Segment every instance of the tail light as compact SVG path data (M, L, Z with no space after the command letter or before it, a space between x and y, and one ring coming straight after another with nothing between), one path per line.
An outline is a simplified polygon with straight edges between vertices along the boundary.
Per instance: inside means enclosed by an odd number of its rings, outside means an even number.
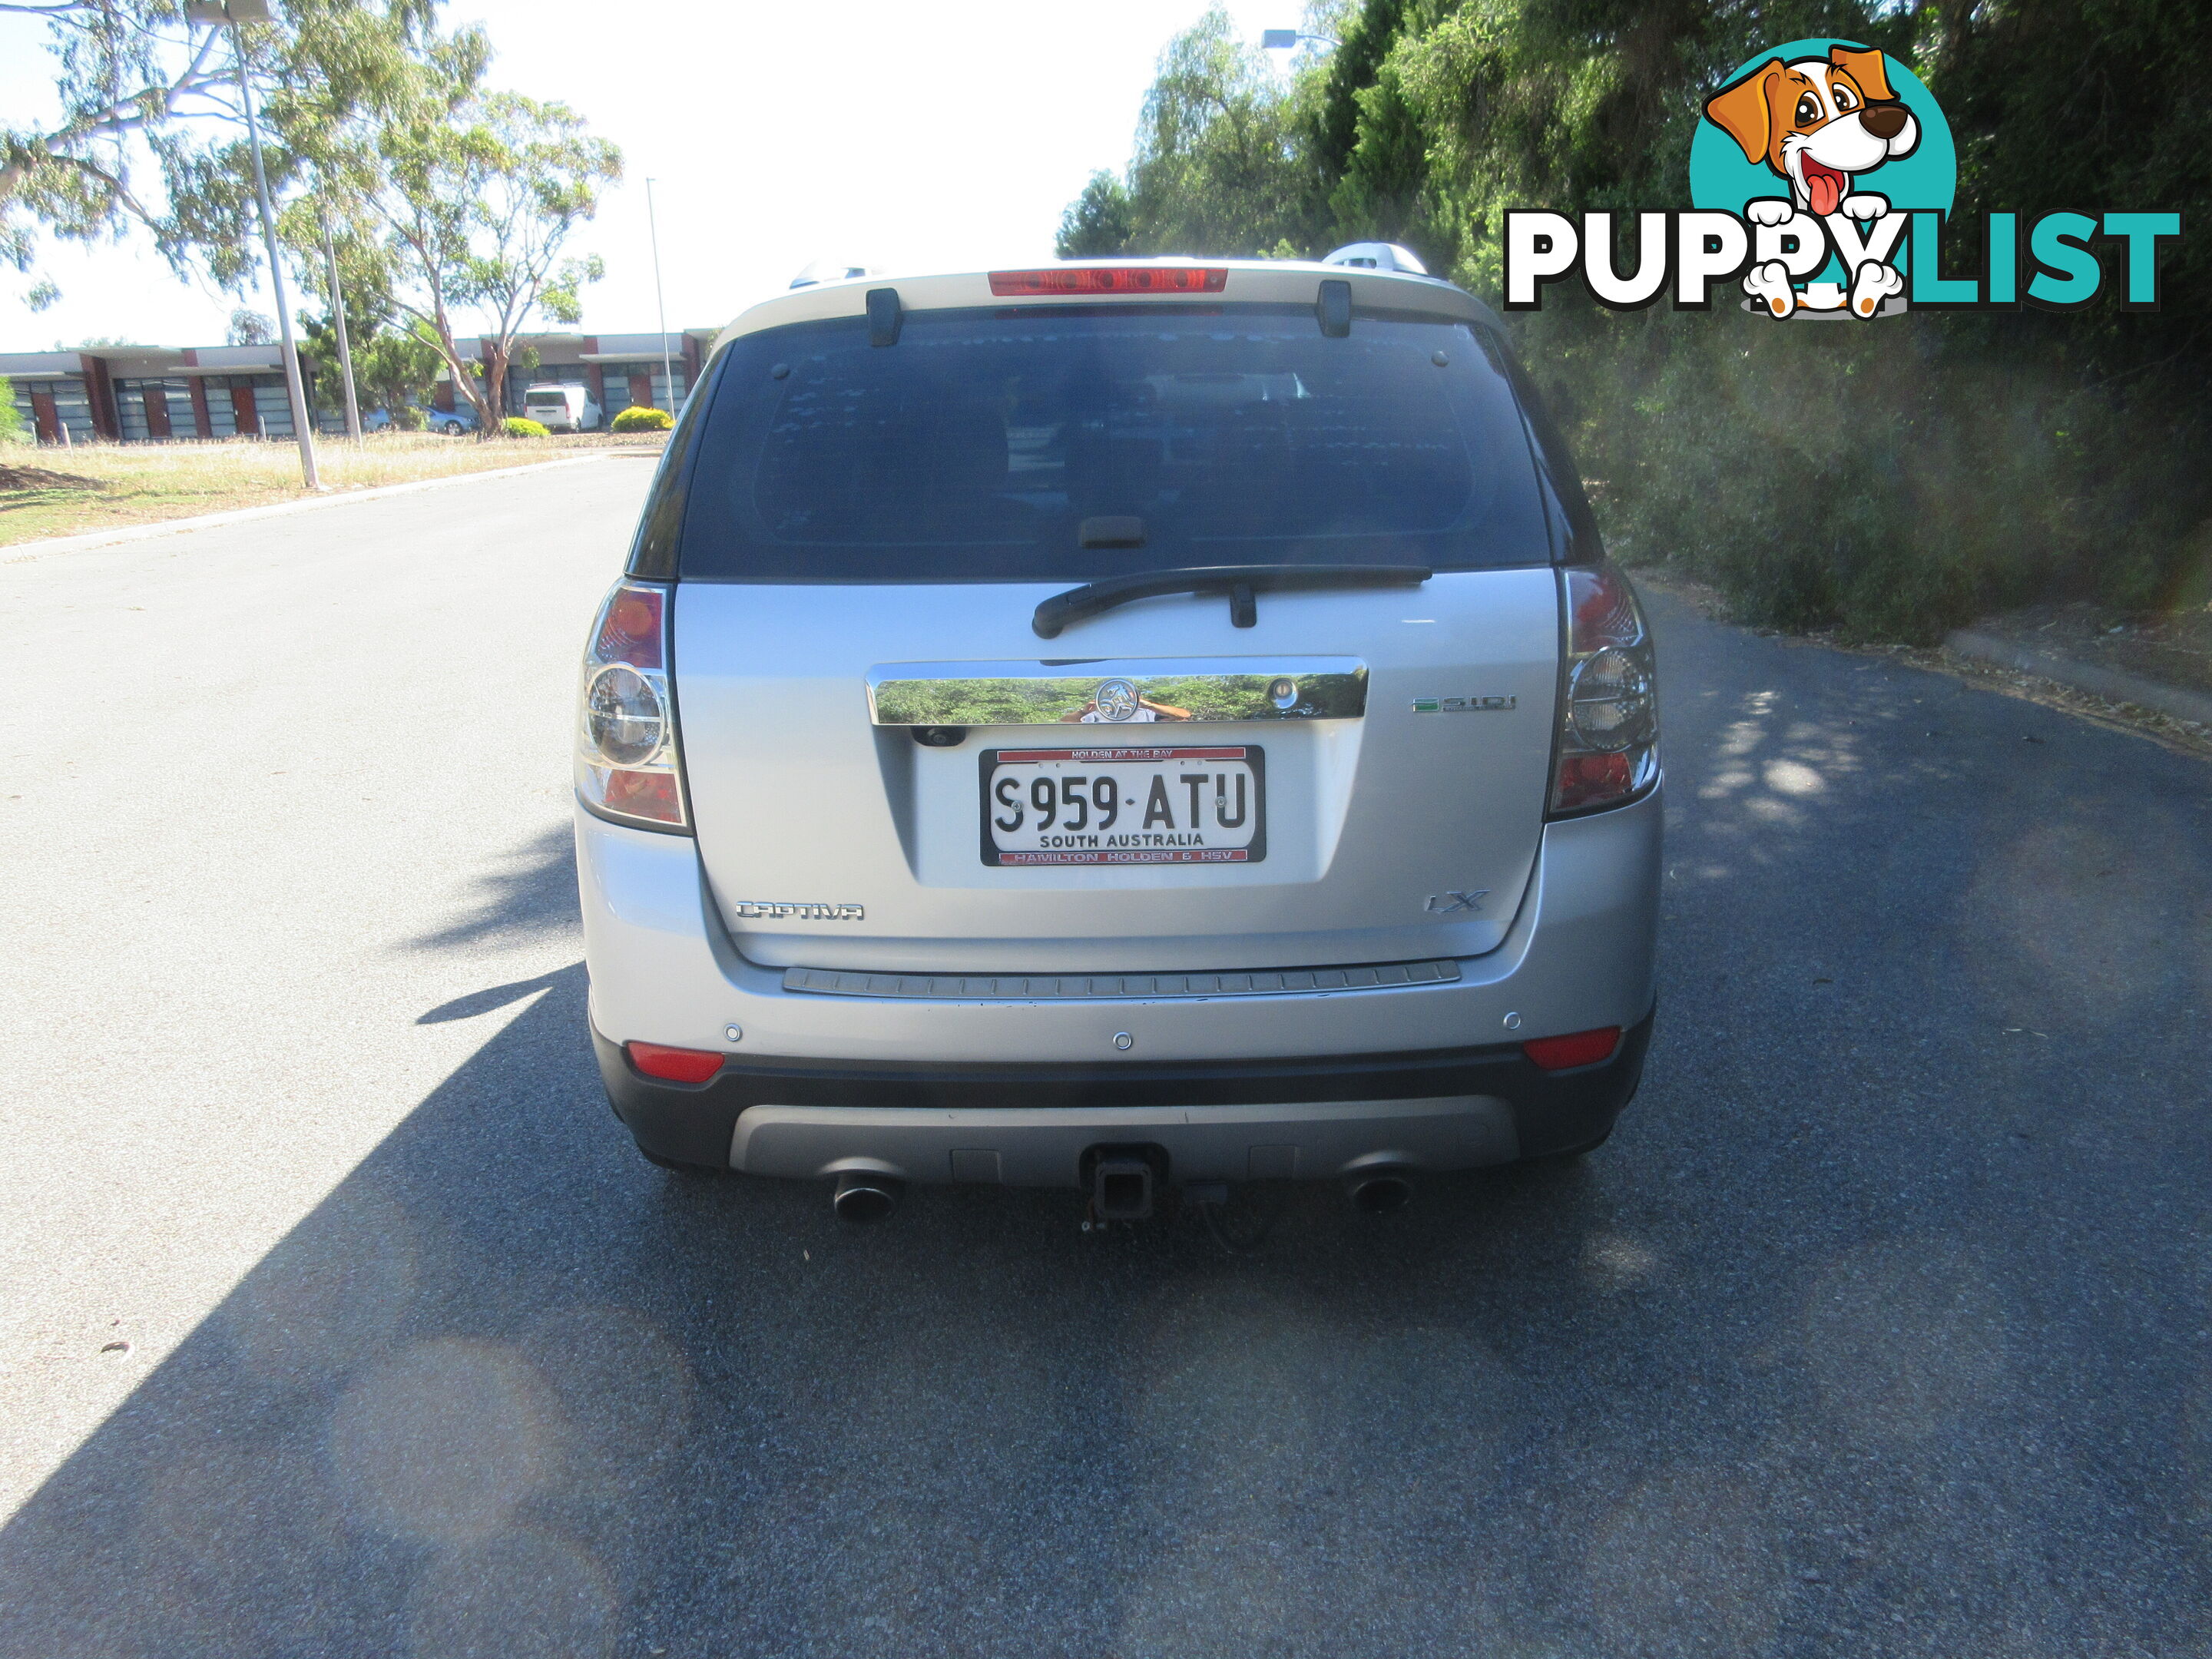
M994 297L1051 297L1072 295L1221 293L1225 286L1227 269L1145 265L1127 267L1066 267L989 272L988 281Z
M662 830L688 829L674 711L667 672L667 588L625 580L612 587L599 614L581 670L575 786L586 805L600 817Z
M1656 779L1658 730L1654 654L1648 629L1627 580L1610 563L1560 571L1567 635L1559 699L1556 767L1550 807L1554 815L1577 813L1621 804L1644 793Z

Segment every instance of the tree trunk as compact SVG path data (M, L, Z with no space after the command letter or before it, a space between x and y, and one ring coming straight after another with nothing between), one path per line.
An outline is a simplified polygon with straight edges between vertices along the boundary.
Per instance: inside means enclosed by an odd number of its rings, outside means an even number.
M458 395L467 398L478 417L478 437L489 436L497 422L486 397L458 351L442 303L438 303L428 315L417 310L410 313L429 325L434 335L434 343L451 374Z
M508 343L502 340L495 340L486 360L486 388L488 399L494 411L493 424L504 418L508 412L507 406L507 373L511 353ZM490 428L487 428L486 435L490 435Z
M472 371L462 357L439 319L432 324L438 336L434 343L451 377L458 396L467 398L479 420L479 435L487 435L497 422L488 401Z

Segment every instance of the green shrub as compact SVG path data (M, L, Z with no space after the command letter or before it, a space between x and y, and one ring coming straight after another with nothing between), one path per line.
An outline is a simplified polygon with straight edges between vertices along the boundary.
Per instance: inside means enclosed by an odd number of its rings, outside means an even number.
M426 430L428 423L428 416L420 407L411 404L401 404L388 410L390 429L409 432L419 432Z
M1670 568L1719 588L1737 620L1790 631L1835 629L1849 639L1933 643L1978 613L2045 599L2087 597L2127 611L2185 603L2212 578L2212 537L2189 457L2202 453L2201 426L2129 385L2085 387L2055 355L1990 350L1954 320L1926 314L1849 328L1824 323L1752 326L1730 306L1709 316L1663 310L1596 318L1569 301L1554 313L1518 319L1536 378L1571 434L1607 539L1630 564Z
M23 429L21 416L15 404L12 385L5 376L0 376L0 445L27 443L33 441L32 435Z
M611 423L611 429L617 433L664 431L673 428L673 417L668 411L656 408L632 406L617 414Z
M525 417L507 417L502 421L501 429L503 435L514 438L543 438L550 435L549 428L539 422Z

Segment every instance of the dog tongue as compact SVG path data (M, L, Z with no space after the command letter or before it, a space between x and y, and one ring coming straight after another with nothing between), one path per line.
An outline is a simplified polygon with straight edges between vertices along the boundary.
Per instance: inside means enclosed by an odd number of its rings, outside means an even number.
M1812 211L1815 216L1824 218L1836 211L1842 194L1843 176L1833 171L1808 165L1806 168L1806 180Z

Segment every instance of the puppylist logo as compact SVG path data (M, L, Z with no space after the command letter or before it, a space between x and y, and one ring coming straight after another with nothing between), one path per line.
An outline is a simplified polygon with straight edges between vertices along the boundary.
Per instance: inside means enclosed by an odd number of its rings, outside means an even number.
M1848 41L1821 39L1790 41L1743 64L1705 100L1690 155L1691 210L1635 214L1633 264L1625 275L1613 214L1511 210L1504 215L1505 310L1538 310L1545 285L1577 276L1597 301L1616 310L1640 309L1668 295L1677 310L1710 310L1715 286L1741 280L1742 306L1774 319L1872 319L1916 308L2077 307L2094 301L2117 272L2123 310L2158 307L2160 245L2181 235L2178 212L2054 211L2023 225L2015 212L1988 213L1976 249L1948 223L1956 190L1956 154L1943 112L1922 82L1893 57Z

